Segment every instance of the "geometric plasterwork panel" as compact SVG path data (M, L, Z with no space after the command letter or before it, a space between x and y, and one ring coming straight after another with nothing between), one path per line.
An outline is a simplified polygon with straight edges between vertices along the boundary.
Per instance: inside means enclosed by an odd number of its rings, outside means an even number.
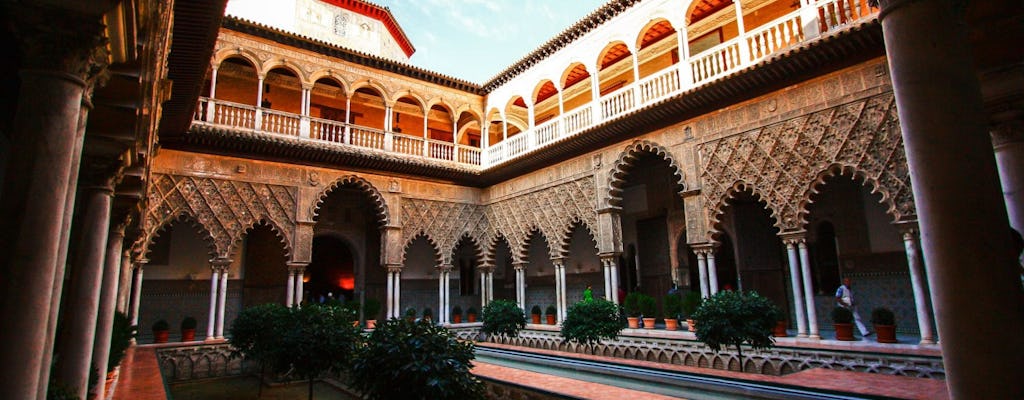
M700 176L709 229L714 232L728 200L742 190L752 190L756 196L765 201L777 227L782 231L799 230L806 224L807 208L817 187L829 176L842 173L851 174L882 196L882 203L894 221L912 220L917 217L893 93L889 92L801 116L730 136L699 144L697 148L700 164Z
M527 236L534 230L539 230L548 241L551 258L564 257L568 252L568 245L573 225L578 222L588 229L591 236L597 238L596 186L592 174L578 179L490 204L485 209L492 230L489 234L487 243L492 243L499 235L503 235L512 247L514 261L519 262L525 261Z
M231 247L241 240L249 229L262 221L269 225L282 242L286 254L290 254L296 224L294 216L296 191L295 187L209 178L160 174L153 174L148 196L149 204L144 223L143 246L148 246L154 235L172 221L186 215L208 232L210 237L206 238L215 250L216 256L227 257L235 250Z
M450 265L452 261L452 254L461 237L468 236L479 246L489 230L489 225L482 206L471 204L408 198L404 198L401 202L403 226L402 230L403 242L407 245L415 238L420 235L425 236L434 245L441 255L439 262L443 265Z

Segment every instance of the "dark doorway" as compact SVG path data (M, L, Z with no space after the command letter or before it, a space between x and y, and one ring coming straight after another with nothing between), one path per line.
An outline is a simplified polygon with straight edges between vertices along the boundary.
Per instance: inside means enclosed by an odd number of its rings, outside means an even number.
M346 302L354 299L355 281L355 258L348 243L342 239L331 236L319 236L314 238L312 249L312 259L306 270L303 297L306 301L321 302L332 298L339 299L344 298Z

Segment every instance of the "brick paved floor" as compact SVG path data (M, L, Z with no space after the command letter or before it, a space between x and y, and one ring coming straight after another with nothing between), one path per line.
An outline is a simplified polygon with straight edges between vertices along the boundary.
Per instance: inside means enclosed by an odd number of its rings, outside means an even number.
M167 400L166 394L154 348L133 346L129 348L121 367L119 381L113 396L113 400Z

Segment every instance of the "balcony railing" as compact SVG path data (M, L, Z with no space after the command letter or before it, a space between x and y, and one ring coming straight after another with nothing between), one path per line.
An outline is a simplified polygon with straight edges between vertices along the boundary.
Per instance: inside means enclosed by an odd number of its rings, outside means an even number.
M523 154L582 132L589 128L721 78L761 61L772 54L817 37L822 32L831 32L857 22L875 17L877 10L868 6L868 0L820 0L814 6L801 8L728 41L693 55L673 66L641 79L605 96L598 96L590 102L536 126L482 149L329 120L321 119L214 99L201 98L195 117L195 123L235 127L267 133L333 143L468 165L487 167L511 161Z

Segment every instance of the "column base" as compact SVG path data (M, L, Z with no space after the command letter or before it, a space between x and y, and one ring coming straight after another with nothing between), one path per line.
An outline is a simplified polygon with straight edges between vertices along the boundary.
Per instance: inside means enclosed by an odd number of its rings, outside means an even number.
M813 335L809 335L808 338L814 340L820 340L823 338L818 334L811 334Z
M808 338L808 335L805 333L799 333L795 336L798 338Z
M937 344L937 341L936 341L932 339L928 339L922 338L919 344L924 345L932 345Z

